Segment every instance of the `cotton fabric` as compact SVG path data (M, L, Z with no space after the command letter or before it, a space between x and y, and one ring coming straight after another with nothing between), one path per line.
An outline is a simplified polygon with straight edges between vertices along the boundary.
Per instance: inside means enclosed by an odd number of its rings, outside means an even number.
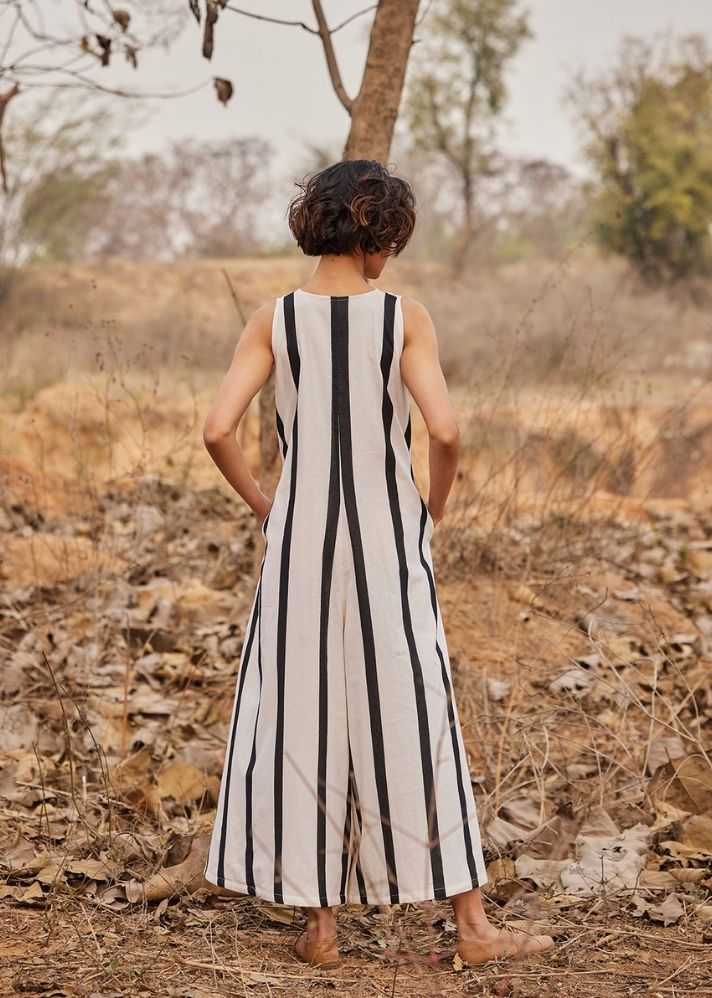
M356 295L318 295L298 289L276 299L272 331L275 366L275 416L282 466L271 509L263 526L264 549L241 656L216 815L204 874L209 883L289 905L389 904L445 898L487 881L475 804L455 697L430 548L434 524L415 482L411 460L411 395L400 374L403 333L402 296L378 289Z

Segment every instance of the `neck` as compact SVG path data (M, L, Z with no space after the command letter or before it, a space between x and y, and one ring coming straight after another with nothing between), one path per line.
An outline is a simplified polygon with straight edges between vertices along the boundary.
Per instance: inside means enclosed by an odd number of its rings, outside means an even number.
M363 291L368 284L365 274L365 263L363 255L325 255L320 258L318 266L309 280L305 289L319 293L321 289L335 294L342 293L346 294Z

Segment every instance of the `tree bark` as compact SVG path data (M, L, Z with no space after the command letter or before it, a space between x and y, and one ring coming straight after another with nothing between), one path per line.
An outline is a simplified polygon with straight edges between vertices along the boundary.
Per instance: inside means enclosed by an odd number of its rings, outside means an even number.
M8 194L9 190L6 169L2 129L4 116L9 101L19 93L20 89L18 84L14 84L11 88L0 95L0 174L3 193Z
M451 275L457 279L462 277L467 265L471 248L475 238L474 199L474 180L472 174L465 171L462 178L463 198L463 219L461 229L451 258Z
M368 52L360 90L351 107L351 127L342 155L343 159L374 159L385 165L388 157L401 97L409 54L412 45L419 0L379 0L370 35Z

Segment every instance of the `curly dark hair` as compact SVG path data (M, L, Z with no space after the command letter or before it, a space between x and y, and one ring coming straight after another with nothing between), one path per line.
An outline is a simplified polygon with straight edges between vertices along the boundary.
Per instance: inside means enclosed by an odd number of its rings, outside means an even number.
M383 252L396 256L404 249L413 232L416 217L414 192L406 181L392 174L377 160L356 159L339 161L297 184L301 192L291 200L288 209L289 227L302 251L311 257L328 254L345 255L361 250L368 253Z

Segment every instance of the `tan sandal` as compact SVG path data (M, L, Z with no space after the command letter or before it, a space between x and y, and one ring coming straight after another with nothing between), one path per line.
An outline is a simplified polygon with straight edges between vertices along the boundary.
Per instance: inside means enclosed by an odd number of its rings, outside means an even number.
M292 951L302 961L312 965L317 965L327 968L332 968L340 965L340 955L336 941L337 934L319 940L311 941L307 939L307 931L303 930L293 944Z
M459 942L456 955L463 963L473 965L480 965L491 961L513 956L522 956L531 955L551 948L554 944L554 939L549 935L536 935L503 927L500 931L500 937L489 940L463 940Z

